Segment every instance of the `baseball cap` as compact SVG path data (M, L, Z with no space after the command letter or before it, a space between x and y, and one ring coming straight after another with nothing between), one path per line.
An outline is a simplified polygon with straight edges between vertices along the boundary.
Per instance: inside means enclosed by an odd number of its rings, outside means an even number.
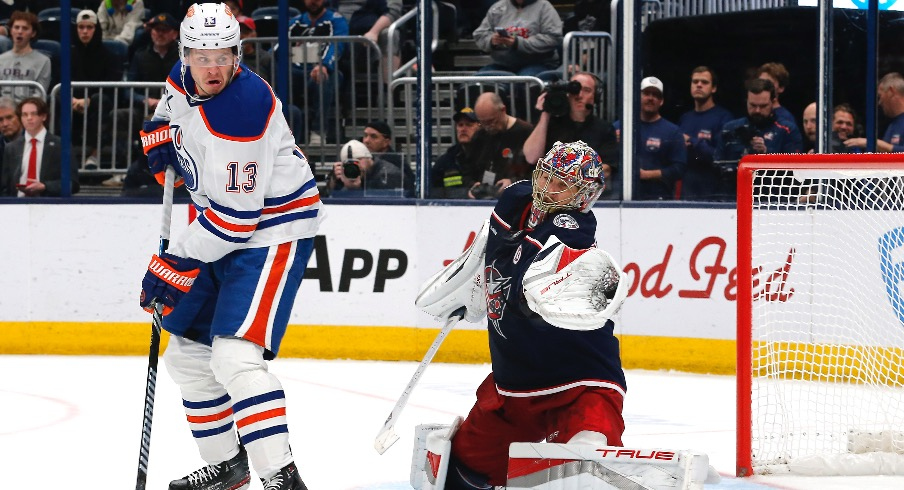
M171 28L178 30L180 26L179 22L171 15L168 13L164 12L156 15L150 19L147 23L148 27L152 27L163 24Z
M647 88L652 87L657 89L661 94L664 92L663 87L663 83L658 78L650 76L652 77L647 77L642 80L640 90L642 91Z
M391 138L391 130L389 126L386 122L377 120L379 121L373 121L365 125L365 128L371 128L382 134L385 138Z
M358 160L362 158L372 158L372 154L362 142L358 140L350 140L340 149L339 156L339 161L354 160Z
M95 24L99 23L98 22L97 14L93 10L86 9L79 12L76 17L76 22L90 21Z
M252 30L256 30L256 25L254 21L251 17L245 16L239 16L235 18L239 23L241 28L246 28Z
M470 107L465 107L460 110L453 116L453 120L458 123L461 119L466 118L474 122L478 122L478 119L474 110Z

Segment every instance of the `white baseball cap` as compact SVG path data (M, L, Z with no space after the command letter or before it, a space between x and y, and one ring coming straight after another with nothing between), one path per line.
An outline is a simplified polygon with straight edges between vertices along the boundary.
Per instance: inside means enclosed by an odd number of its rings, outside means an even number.
M358 160L362 158L373 158L371 153L361 141L357 140L351 140L341 147L339 154L339 161L354 160Z
M650 76L652 77L647 77L643 79L641 83L640 90L642 91L647 88L651 87L655 88L659 90L660 94L664 93L663 83L658 78Z

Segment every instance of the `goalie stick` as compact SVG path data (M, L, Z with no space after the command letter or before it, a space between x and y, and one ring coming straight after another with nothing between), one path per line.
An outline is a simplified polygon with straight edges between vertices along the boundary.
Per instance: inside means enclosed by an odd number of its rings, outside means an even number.
M430 347L412 377L375 439L374 446L377 452L381 455L399 439L398 435L393 430L396 420L407 403L407 401L419 379L435 355L445 338L457 322L464 318L466 307L460 307L450 314L443 327Z
M143 416L142 433L139 456L136 489L142 490L146 489L151 433L155 395L155 390L162 325L163 309L163 303L158 301L154 305L149 353ZM162 254L168 248L171 222L175 176L175 170L171 167L167 167L164 186L162 213L158 254Z

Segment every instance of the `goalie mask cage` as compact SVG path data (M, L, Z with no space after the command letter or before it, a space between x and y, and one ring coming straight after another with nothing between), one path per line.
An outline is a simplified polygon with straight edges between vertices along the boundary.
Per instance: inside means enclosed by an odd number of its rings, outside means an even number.
M812 475L853 475L904 474L904 246L904 154L855 154L847 155L763 155L743 158L738 173L737 475L788 473Z

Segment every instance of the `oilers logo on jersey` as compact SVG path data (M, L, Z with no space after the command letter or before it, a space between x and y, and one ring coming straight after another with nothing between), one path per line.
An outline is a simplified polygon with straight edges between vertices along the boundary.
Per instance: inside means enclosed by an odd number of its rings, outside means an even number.
M182 127L178 125L171 125L170 128L173 133L172 137L173 143L176 149L182 175L186 188L190 191L198 191L197 166L194 160L183 145L183 134Z
M507 338L502 332L500 323L502 319L505 309L506 301L511 285L511 277L503 277L494 266L485 267L484 276L485 274L487 314L489 321L493 326L497 333L503 338Z

